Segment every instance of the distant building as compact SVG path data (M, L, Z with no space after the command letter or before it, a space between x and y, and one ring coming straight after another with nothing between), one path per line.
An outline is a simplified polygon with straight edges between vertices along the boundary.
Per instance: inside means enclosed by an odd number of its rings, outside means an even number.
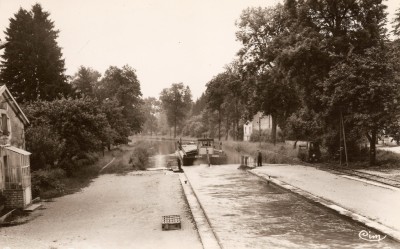
M258 112L258 113L254 115L252 120L250 121L246 121L243 127L244 131L244 141L250 141L251 136L253 132L259 132L259 130L264 131L270 131L272 127L272 119L270 115L263 115L262 112Z
M5 85L1 85L0 88L0 149L0 193L5 197L6 201L5 206L9 208L24 208L30 204L32 200L31 187L30 161L29 157L31 153L25 151L25 126L29 124L29 121Z

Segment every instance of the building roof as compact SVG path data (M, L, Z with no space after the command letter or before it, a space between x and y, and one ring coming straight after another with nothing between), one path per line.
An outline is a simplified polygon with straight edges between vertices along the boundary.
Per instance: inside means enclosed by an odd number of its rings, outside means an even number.
M17 153L20 154L28 156L32 154L31 153L22 149L12 146L5 146L7 147L3 147L7 150L9 150Z
M16 116L25 124L23 125L27 125L29 124L29 120L28 119L19 106L14 98L11 94L6 85L1 85L0 88L0 95L5 95L5 98L13 109L16 114Z

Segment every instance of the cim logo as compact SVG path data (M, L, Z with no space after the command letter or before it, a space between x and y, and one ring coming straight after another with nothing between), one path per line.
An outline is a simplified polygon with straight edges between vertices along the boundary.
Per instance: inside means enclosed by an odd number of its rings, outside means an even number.
M372 242L378 242L386 238L387 235L381 237L381 235L372 233L371 231L369 231L363 230L359 232L359 237L360 239Z

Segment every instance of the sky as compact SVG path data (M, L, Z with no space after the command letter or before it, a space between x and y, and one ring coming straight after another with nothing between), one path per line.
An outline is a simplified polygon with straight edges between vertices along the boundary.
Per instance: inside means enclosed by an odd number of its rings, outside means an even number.
M80 66L90 67L103 74L109 66L121 67L127 64L135 69L141 85L141 89L144 97L159 97L160 92L174 83L182 83L189 86L195 101L205 91L207 82L219 73L223 72L224 66L232 62L241 46L236 39L235 33L237 29L234 22L239 19L241 13L246 7L271 6L281 1L279 0L107 0L0 0L0 40L5 40L4 32L9 25L9 20L21 7L28 10L36 3L40 3L45 11L50 12L50 19L54 21L55 27L59 32L58 44L62 49L67 75L74 75ZM394 10L400 7L400 0L388 0L389 22L393 17Z

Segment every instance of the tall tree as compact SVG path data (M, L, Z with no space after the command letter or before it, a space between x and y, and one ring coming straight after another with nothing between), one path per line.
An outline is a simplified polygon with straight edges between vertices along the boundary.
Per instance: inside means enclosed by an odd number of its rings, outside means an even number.
M88 67L81 66L78 70L78 71L74 76L72 79L71 84L75 94L82 97L85 96L95 97L95 90L99 82L99 78L101 77L101 74L95 70L92 69Z
M158 116L160 107L160 103L156 98L152 97L149 97L144 99L144 103L142 107L144 118L145 119L143 127L143 131L146 132L150 132L151 136L157 129L157 114Z
M397 37L400 37L400 8L398 9L397 9L395 13L395 17L392 23L393 25L393 32L392 30L393 34Z
M333 1L313 0L305 3L303 7L309 22L306 26L318 33L320 41L316 47L327 54L328 64L328 74L315 80L313 84L318 93L313 95L315 99L319 99L321 104L319 108L313 108L324 115L326 128L340 130L333 125L343 114L345 123L350 123L354 129L362 130L370 142L370 165L375 164L375 149L376 137L379 130L384 128L388 115L387 110L391 110L394 99L386 90L391 91L395 90L397 86L393 83L393 73L386 60L388 59L384 42L387 38L385 29L386 19L385 5L380 0L362 1L353 0L349 1ZM305 44L307 40L305 38L301 43ZM313 64L317 64L316 59Z
M0 77L1 81L5 83L13 93L18 102L24 103L28 101L41 100L52 100L70 93L70 87L67 83L65 72L64 61L61 50L56 41L59 31L55 29L54 22L49 19L50 14L42 10L41 5L35 4L30 12L21 8L10 20L10 26L5 30L7 45L4 51Z
M217 111L218 113L218 136L219 142L221 139L221 124L223 117L224 114L223 105L226 100L228 89L227 87L229 83L230 76L225 72L226 73L221 73L219 74L210 81L206 86L207 87L206 92L208 108L212 111Z
M296 14L294 1L287 1L285 6L279 4L274 7L268 8L248 8L243 12L237 25L239 30L236 34L238 39L242 42L243 46L239 53L241 64L241 69L245 77L247 88L253 92L248 99L248 103L252 113L260 111L267 115L271 115L273 125L271 131L271 137L274 143L276 142L276 129L279 121L283 121L290 116L290 114L298 108L297 93L292 81L286 77L287 74L283 73L283 63L281 58L286 53L285 48L289 46L293 41L290 29Z
M190 89L187 85L186 88L183 83L174 83L170 88L166 88L161 92L160 97L161 102L164 110L167 116L168 123L170 127L174 127L174 138L176 138L177 132L177 126L182 123L185 117L187 116L192 104L192 98Z
M344 115L343 119L348 122L352 122L353 127L363 132L370 142L370 164L375 165L377 136L379 132L391 124L391 116L395 115L399 101L400 83L395 80L392 68L390 64L384 49L375 47L366 50L364 55L360 55L354 54L345 61L336 64L330 73L331 77L324 82L324 93L321 97L328 115L339 117Z
M102 101L109 99L113 99L117 101L119 105L123 107L122 112L132 132L140 132L144 119L141 109L143 102L141 98L142 95L139 81L136 74L135 70L129 66L126 65L121 68L111 66L106 71L103 78L95 90L97 98Z

